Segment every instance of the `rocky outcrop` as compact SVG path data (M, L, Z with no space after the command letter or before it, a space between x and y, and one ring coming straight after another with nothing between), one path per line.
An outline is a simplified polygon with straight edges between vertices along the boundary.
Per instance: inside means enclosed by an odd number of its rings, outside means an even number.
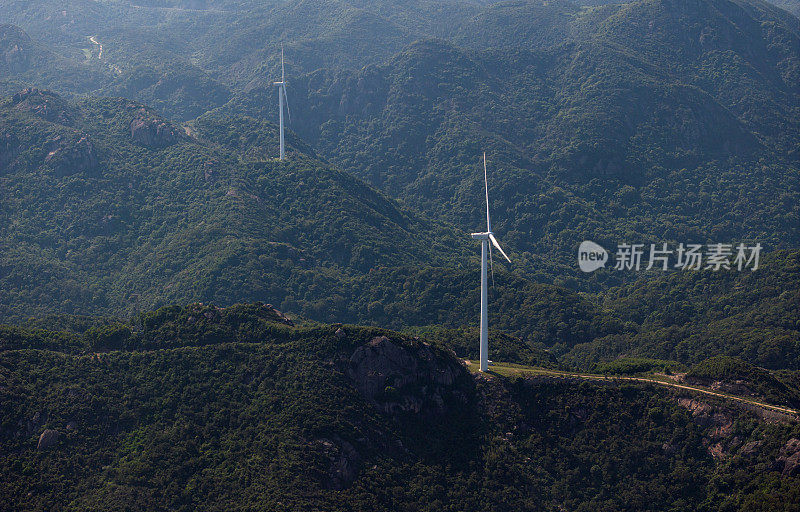
M359 454L351 444L337 436L330 439L326 438L317 440L314 444L322 451L323 455L328 461L327 474L323 483L327 489L341 490L349 486L357 476L361 458Z
M678 404L692 412L692 420L700 426L705 428L705 434L703 440L709 454L716 459L723 459L734 449L740 447L741 441L733 435L734 424L733 415L729 412L705 402L689 398L678 398Z
M10 74L21 73L29 69L31 58L30 50L31 46L31 39L23 30L18 27L11 25L0 25L0 71Z
M269 311L275 320L288 326L294 326L293 321L279 310L271 304L263 304L261 307Z
M41 434L38 441L37 450L46 450L54 446L58 443L60 436L58 431L50 429L45 429Z
M800 439L794 438L790 438L787 442L781 449L775 464L777 470L781 471L782 475L786 477L793 477L800 476Z
M45 159L45 164L51 166L57 176L63 176L75 174L81 172L89 173L95 171L98 166L98 159L94 145L87 135L83 135L75 142L69 142L64 139L59 137L50 143L50 149Z
M227 315L232 309L200 303L194 303L186 306L186 313L188 316L185 321L189 324L195 324L202 320L212 323L224 323L230 320ZM271 304L255 303L250 307L255 308L255 313L262 318L289 326L294 326L293 321ZM233 316L236 317L236 312Z
M66 126L73 126L74 122L73 120L74 116L66 102L59 96L53 92L32 87L26 88L12 96L12 105L15 110L28 113L50 122L57 123Z
M740 449L738 453L743 457L750 458L756 456L759 452L763 443L762 441L756 440L757 441L752 441L745 444Z
M181 134L181 130L143 108L141 108L136 113L129 125L131 138L138 143L146 147L153 149L158 149L170 146L179 141Z
M449 405L462 404L467 401L466 396L456 383L459 378L465 374L465 370L453 359L448 358L427 344L420 342L395 342L384 336L380 336L357 348L350 358L347 373L362 396L385 412L391 414L407 413L437 415L447 412Z

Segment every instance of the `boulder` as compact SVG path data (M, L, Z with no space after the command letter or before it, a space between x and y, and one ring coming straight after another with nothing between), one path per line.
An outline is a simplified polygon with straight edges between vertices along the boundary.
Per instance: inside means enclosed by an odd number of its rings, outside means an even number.
M781 449L778 457L776 460L776 468L781 471L782 475L786 477L793 477L800 476L800 439L794 438L790 438L787 442Z
M456 383L459 377L465 375L464 370L459 364L424 343L404 343L394 342L384 335L374 338L368 343L357 348L350 358L347 373L362 396L385 412L391 414L410 413L432 415L440 415L448 411L448 404L462 404L467 401L466 396Z
M326 488L336 490L341 490L349 486L357 476L359 467L361 460L361 456L351 444L338 436L334 436L330 439L325 438L319 439L314 443L322 452L328 463L327 474L323 484Z
M158 149L170 146L178 142L180 135L179 129L173 126L168 122L141 108L136 113L129 125L131 138L138 143L146 147L153 149Z
M77 141L71 143L59 137L51 143L50 150L45 158L45 163L52 167L56 175L61 176L71 175L81 172L89 173L97 169L98 165L98 160L94 144L86 135L82 135Z
M739 454L743 456L748 458L753 457L758 454L763 443L762 441L751 441L742 446L739 451Z
M72 126L74 116L68 104L58 95L50 91L37 89L39 88L32 87L23 89L23 90L13 95L11 104L15 110L25 112L50 122L57 123L66 126Z
M50 448L54 446L58 443L60 436L58 431L50 429L45 429L41 434L38 441L37 450L45 450Z

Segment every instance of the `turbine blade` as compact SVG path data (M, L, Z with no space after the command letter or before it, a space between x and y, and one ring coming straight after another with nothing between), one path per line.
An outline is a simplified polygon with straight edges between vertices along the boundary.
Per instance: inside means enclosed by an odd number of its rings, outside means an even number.
M492 286L493 290L495 286L495 281L493 267L492 247L493 246L489 245L489 254L490 264L492 282Z
M486 154L485 151L483 156L484 170L485 186L486 208L487 232L491 232L490 218L489 209L488 186L487 170L486 161Z
M509 263L511 263L511 261L504 251L502 249L493 234L489 233L489 238L492 243Z
M285 79L284 60L284 53L283 42L281 45L281 62L282 74L281 81L285 83Z
M284 97L289 123L291 120L291 116L289 106L288 97L286 93L286 92L285 82L281 87L281 89Z

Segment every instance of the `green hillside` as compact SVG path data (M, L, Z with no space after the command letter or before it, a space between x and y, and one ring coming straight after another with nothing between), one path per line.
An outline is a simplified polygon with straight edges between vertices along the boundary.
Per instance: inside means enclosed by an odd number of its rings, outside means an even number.
M611 244L626 240L711 242L720 239L760 239L772 247L796 247L800 222L797 193L800 188L796 149L800 120L797 116L800 31L798 20L764 4L711 2L693 3L644 2L581 10L567 4L502 4L486 10L464 34L466 49L441 40L415 43L383 65L369 66L349 74L324 70L309 75L295 85L309 96L295 101L296 109L307 113L294 128L324 156L423 211L479 222L480 153L489 151L493 203L498 231L513 249L523 252L525 268L542 268L532 255L544 255L547 263L571 264L575 247L584 238ZM256 111L268 101L254 91L240 101L242 110Z
M178 300L197 299L231 302L246 296L279 302L292 294L291 289L314 289L308 279L319 280L317 300L348 278L375 267L423 262L432 263L461 244L357 180L301 153L284 165L265 156L275 154L274 140L254 159L240 159L237 154L213 143L201 143L139 104L117 99L95 99L73 104L47 92L27 90L2 103L0 110L3 139L2 205L3 317L21 317L48 311L124 313Z
M2 423L0 427L0 464L5 477L0 484L3 511L48 508L155 510L340 510L345 509L402 510L547 510L561 507L573 510L751 510L754 502L773 510L789 510L796 498L797 480L780 454L789 437L800 435L795 424L761 422L754 414L712 402L693 417L691 399L636 385L613 386L576 381L475 379L444 350L385 331L344 326L292 327L263 304L222 309L194 305L145 314L129 327L125 351L68 353L43 349L39 342L0 351ZM736 419L736 426L719 430L717 426Z
M479 251L462 231L421 217L356 179L315 158L313 150L290 132L288 139L290 160L281 164L272 158L277 153L275 125L247 117L230 117L209 113L182 129L140 105L121 99L95 99L72 103L46 91L26 90L0 104L2 183L0 281L0 317L9 322L53 314L100 314L125 318L134 313L167 304L196 300L230 304L246 299L273 303L285 310L317 321L363 323L396 328L437 325L455 329L474 322L479 294L477 258ZM623 330L622 324L583 296L510 273L498 262L492 321L500 328L540 346L569 346Z
M69 51L67 55L59 54L46 44L32 38L23 30L17 26L0 23L0 96L10 95L29 85L54 88L67 92L82 93L101 88L108 81L101 66L85 56Z
M797 332L792 320L759 320L750 308L761 303L761 276L736 293L725 283L740 276L638 276L604 269L587 277L575 269L574 250L581 239L594 239L609 248L620 242L760 242L769 250L798 247L800 176L796 159L798 20L763 3L710 1L697 4L653 1L585 8L566 3L515 2L492 5L408 2L393 11L383 3L296 3L257 6L243 2L130 6L130 2L94 3L82 19L52 17L54 4L2 9L34 36L6 27L4 61L22 62L9 49L34 45L45 63L69 57L89 43L89 69L100 69L106 81L94 92L134 97L183 120L202 113L182 128L147 110L137 143L130 132L137 105L120 100L10 100L3 106L3 230L2 319L18 321L55 312L122 316L167 304L198 300L229 304L242 300L264 300L316 321L366 323L399 329L432 326L455 330L474 324L478 291L475 273L477 249L462 235L481 226L479 153L488 149L494 227L515 260L511 267L498 262L491 323L535 348L548 348L586 366L621 355L662 358L691 363L722 353L774 368L796 367ZM289 164L275 163L274 87L265 87L277 64L270 37L282 22L292 36L287 45L292 111ZM685 279L709 283L702 297L723 302L734 293L739 309L697 302L676 316L681 300L662 306L663 285L680 298ZM790 296L766 292L772 309L793 316ZM662 325L648 317L661 315L689 323ZM12 81L38 80L15 66ZM77 31L97 34L104 56L86 38ZM578 295L563 288L600 291L602 298ZM362 178L383 193L335 169L334 165ZM639 303L608 297L650 295ZM443 39L412 42L423 32ZM793 290L791 270L779 285ZM89 26L108 21L102 34ZM354 60L341 62L344 49Z
M800 254L796 251L782 251L769 256L760 270L743 272L675 272L659 278L643 279L633 284L610 290L605 296L604 306L615 312L622 321L638 326L635 333L599 338L588 344L577 345L566 358L574 363L585 364L593 361L613 359L620 355L651 357L696 363L715 355L736 356L758 365L774 369L800 369L800 291L798 277L800 273Z
M0 7L0 511L566 511L800 511L800 356L800 21L795 0L554 0L10 0ZM575 252L585 239L614 252L624 243L649 244L762 244L758 270L579 270ZM478 341L480 245L468 235L487 226L482 161L486 151L492 228L512 261L494 259L489 283L490 372L477 373ZM278 156L277 98L281 48L285 49L288 103L285 162Z

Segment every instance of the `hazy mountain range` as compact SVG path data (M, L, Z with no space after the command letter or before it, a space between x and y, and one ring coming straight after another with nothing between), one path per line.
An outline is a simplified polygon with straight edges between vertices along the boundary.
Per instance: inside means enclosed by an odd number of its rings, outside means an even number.
M492 221L513 264L495 261L490 313L494 359L552 369L666 376L787 407L800 405L800 23L797 3L772 4L754 0L644 0L622 3L595 2L135 0L42 1L0 4L0 323L0 369L0 465L5 476L0 509L263 510L415 510L796 510L800 431L793 416L642 384L606 384L574 378L473 377L462 362L477 352L478 247L467 235L484 224L481 155L487 153ZM613 252L618 244L759 243L764 247L758 271L579 271L575 255L581 240L593 240ZM287 162L277 162L277 89L283 42L290 109Z

